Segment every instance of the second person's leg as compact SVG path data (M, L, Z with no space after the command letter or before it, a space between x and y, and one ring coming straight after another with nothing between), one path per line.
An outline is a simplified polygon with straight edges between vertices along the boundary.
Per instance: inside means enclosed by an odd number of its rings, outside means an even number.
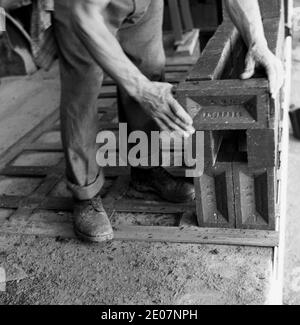
M142 72L146 76L152 81L164 81L164 72L166 60L163 45L163 16L164 2L159 0L152 0L146 13L135 25L121 29L119 33L120 41L124 50L128 56ZM176 179L168 173L162 168L151 168L150 152L147 159L149 168L132 168L132 183L137 190L142 191L153 191L166 200L174 202L183 202L193 200L195 196L194 186L181 179ZM149 151L150 145L151 131L161 131L157 124L149 117L142 106L120 89L119 92L119 113L120 121L128 124L129 131L144 131L147 135L149 140L148 147ZM155 154L160 156L160 150L158 146Z

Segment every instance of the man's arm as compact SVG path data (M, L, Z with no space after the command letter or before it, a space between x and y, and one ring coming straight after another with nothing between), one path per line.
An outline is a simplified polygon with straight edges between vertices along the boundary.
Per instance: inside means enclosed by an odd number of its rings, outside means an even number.
M241 76L242 79L250 79L254 74L256 65L260 65L265 68L269 79L271 94L275 98L278 92L283 85L284 73L281 62L269 49L265 37L259 5L257 0L226 0L225 2L227 10L233 22L240 32L249 50L246 60L246 65L244 73Z
M193 122L191 118L173 97L172 92L172 85L166 83L152 82L145 77L141 72L128 58L124 52L115 36L109 30L106 25L103 12L111 0L72 0L72 17L74 26L79 37L86 47L96 62L122 87L128 92L128 94L137 100L151 117L158 123L162 130L173 131L177 131L180 135L188 136L194 132L192 125Z

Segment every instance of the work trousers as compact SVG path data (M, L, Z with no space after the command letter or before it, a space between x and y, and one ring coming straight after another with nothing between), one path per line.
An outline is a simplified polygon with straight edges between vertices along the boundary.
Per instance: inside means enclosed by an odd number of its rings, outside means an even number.
M61 101L60 105L62 141L66 160L66 174L68 186L77 200L89 200L98 194L104 182L103 170L98 166L96 159L97 148L96 139L99 129L97 102L101 89L104 74L102 69L93 59L84 45L78 37L74 29L71 18L70 4L74 0L55 0L54 25L55 35L59 51L61 83ZM165 64L165 55L163 47L162 27L163 15L163 0L111 0L104 14L105 21L111 33L117 37L125 53L144 75L153 81L161 81L163 77ZM128 125L128 131L142 130L148 134L159 129L155 122L149 118L141 106L123 90L118 88L119 121Z

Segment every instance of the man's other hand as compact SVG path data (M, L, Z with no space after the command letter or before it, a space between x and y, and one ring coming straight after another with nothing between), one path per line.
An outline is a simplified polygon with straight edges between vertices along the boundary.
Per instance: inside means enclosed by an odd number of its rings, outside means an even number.
M249 49L246 59L245 66L245 70L241 76L241 79L250 79L254 75L256 66L262 66L266 71L269 80L270 86L270 91L273 98L277 98L276 97L283 84L284 80L284 72L283 67L281 62L269 49L266 45L256 45Z
M172 93L173 86L169 83L155 82L151 82L147 81L140 89L139 94L136 98L141 105L145 110L147 114L155 120L162 131L175 132L180 136L189 137L196 131L193 127L193 121L189 114L184 109L175 99Z

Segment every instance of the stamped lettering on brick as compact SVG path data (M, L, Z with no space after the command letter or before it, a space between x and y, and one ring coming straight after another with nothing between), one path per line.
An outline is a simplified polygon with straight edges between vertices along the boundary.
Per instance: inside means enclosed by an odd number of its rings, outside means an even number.
M211 119L215 120L226 119L230 118L233 119L238 119L243 117L243 116L242 112L226 111L223 111L219 112L203 112L203 118L206 119Z

